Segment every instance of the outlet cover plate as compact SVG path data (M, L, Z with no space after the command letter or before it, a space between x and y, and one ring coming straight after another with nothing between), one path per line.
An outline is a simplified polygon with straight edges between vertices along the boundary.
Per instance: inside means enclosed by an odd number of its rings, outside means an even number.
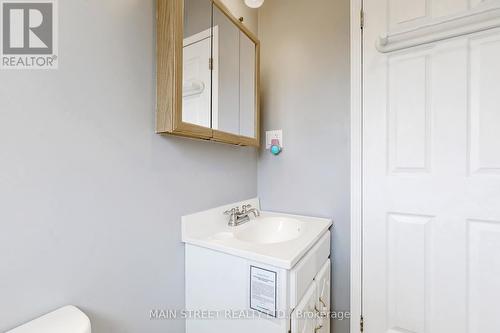
M274 130L270 131L266 131L266 149L270 149L271 147L271 143L273 139L278 139L281 147L283 148L284 146L283 141L283 137L282 130Z

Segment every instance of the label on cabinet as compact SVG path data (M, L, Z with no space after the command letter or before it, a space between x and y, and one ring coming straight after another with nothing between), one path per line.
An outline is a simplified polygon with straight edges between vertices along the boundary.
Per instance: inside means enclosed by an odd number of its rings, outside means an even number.
M250 308L276 318L277 306L276 302L277 296L277 273L269 270L253 266L250 266Z

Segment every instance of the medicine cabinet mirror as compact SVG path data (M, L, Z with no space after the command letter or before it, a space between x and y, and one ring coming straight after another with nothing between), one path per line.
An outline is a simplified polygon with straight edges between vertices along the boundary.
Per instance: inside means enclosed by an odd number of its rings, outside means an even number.
M259 146L259 68L260 44L257 38L218 0L157 0L157 108L156 131L162 134L170 134L216 141L239 145Z

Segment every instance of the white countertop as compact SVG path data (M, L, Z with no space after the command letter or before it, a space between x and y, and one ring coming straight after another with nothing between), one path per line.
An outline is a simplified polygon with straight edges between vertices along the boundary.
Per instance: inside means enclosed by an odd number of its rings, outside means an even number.
M302 222L303 231L298 238L283 242L266 244L244 241L231 236L241 232L250 227L252 223L257 223L261 221L252 217L251 221L237 227L228 227L228 217L222 213L232 207L250 204L254 207L260 207L258 199L253 199L242 202L224 206L191 215L183 216L182 221L182 241L187 244L199 246L270 265L290 270L302 257L321 237L332 225L332 220L323 218L310 217L271 212L261 212L261 217L284 217L296 219Z

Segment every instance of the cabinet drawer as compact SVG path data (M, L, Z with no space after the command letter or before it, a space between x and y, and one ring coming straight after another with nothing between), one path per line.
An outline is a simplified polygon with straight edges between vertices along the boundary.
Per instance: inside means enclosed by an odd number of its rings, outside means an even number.
M330 253L330 231L327 231L316 244L297 264L290 272L290 308L294 309L302 298L315 277L319 272L329 257Z

